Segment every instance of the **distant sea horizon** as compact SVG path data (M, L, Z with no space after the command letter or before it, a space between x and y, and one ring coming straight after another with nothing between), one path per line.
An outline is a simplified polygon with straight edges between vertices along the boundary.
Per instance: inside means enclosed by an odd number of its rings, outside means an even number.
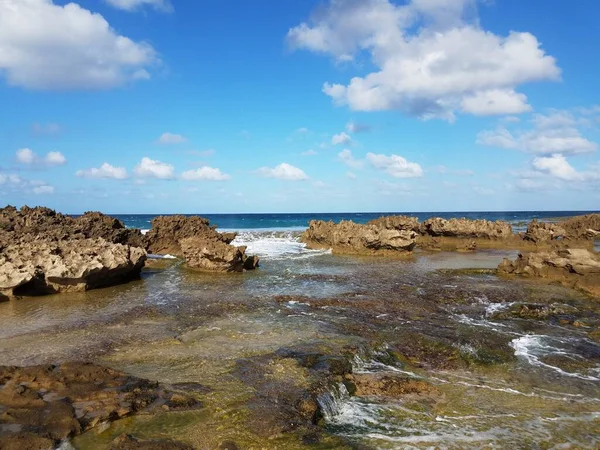
M186 216L201 216L206 218L221 230L301 230L307 227L311 220L321 220L338 222L342 220L351 220L357 223L365 223L382 216L403 215L417 217L421 222L435 216L447 219L456 218L465 218L473 220L483 219L488 220L503 220L512 224L516 231L526 228L526 224L533 219L545 221L553 221L579 215L596 213L600 211L588 211L574 210L572 211L439 211L417 212L361 212L327 213L320 212L308 213L206 213L180 214ZM127 227L147 230L151 228L151 222L154 217L165 215L179 215L176 213L170 214L108 214L122 221Z

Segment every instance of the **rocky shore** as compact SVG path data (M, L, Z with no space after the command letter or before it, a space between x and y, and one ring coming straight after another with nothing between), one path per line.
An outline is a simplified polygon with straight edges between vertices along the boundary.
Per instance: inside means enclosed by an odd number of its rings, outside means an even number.
M9 206L0 210L0 300L20 296L32 296L68 292L79 292L126 282L138 278L147 258L147 253L178 255L185 259L187 267L206 271L227 272L240 272L258 267L258 257L245 255L245 247L237 247L230 245L235 237L235 233L218 233L204 217L162 216L154 219L152 230L145 236L137 229L129 229L119 220L98 212L88 212L78 217L67 216L44 207L30 208L26 206L20 209Z
M383 254L411 252L415 249L442 251L474 251L478 249L520 249L535 250L551 248L592 248L595 237L600 236L600 215L590 215L573 218L558 224L539 222L535 220L529 223L526 232L514 233L509 223L501 221L431 218L421 223L414 217L402 216L392 216L379 218L363 225L348 221L338 223L321 221L311 221L308 228L303 234L301 239L310 248L332 248L335 254Z

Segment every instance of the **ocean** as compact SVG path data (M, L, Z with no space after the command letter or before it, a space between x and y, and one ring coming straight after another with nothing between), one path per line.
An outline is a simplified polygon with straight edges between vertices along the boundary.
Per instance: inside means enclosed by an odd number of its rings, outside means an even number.
M479 219L509 221L517 231L525 228L528 222L535 218L540 220L551 221L567 217L592 213L588 211L507 211L505 212L393 212L343 213L266 213L222 214L185 214L188 216L199 215L208 219L221 230L303 230L311 220L322 220L338 222L342 220L351 220L357 223L364 223L382 216L399 215L416 216L421 222L431 217ZM123 221L126 226L146 230L150 228L151 221L157 214L122 214L113 216Z

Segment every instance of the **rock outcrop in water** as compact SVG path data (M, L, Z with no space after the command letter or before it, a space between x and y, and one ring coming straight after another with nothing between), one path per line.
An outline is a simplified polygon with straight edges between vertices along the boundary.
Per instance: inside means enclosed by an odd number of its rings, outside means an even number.
M303 234L301 238L310 248L332 248L334 253L349 254L395 253L412 251L416 244L416 232L409 229L397 229L395 225L399 223L390 220L390 226L394 228L387 228L384 221L362 225L349 221L342 221L338 223L321 221L311 221L308 228Z
M144 237L139 230L126 228L123 222L98 212L86 212L83 216L73 217L61 214L45 207L38 207L32 208L25 206L19 210L11 206L0 209L0 245L10 243L39 241L40 240L59 241L75 239L102 238L109 242L129 245L137 247L144 247Z
M508 244L515 245L515 236L512 231L511 225L503 221L498 221L458 219L431 218L422 223L420 229L420 235L417 242L419 248L430 250L447 250L472 251L478 248L491 248L502 247Z
M101 238L95 239L77 239L61 241L41 240L6 245L0 248L0 298L24 295L41 295L65 292L78 292L125 282L138 277L146 259L146 253L142 248L119 244L114 244Z
M230 244L236 237L236 233L220 233L216 231L216 227L211 225L207 219L197 216L173 215L175 216L160 216L152 219L152 229L146 234L147 248L149 252L159 254L169 254L185 257L187 267L201 270L223 272L238 272L255 269L258 265L258 257L245 255L246 247L237 247Z
M591 240L600 239L600 214L591 214L589 215L579 216L573 217L559 224L566 230L567 237L571 240Z
M55 449L65 440L80 434L101 424L120 419L141 411L152 412L152 408L166 405L166 409L186 409L198 407L198 402L186 394L169 392L156 383L93 364L70 362L60 366L0 367L0 444L0 448L8 450L33 449ZM128 438L116 441L113 448L152 448L132 445L136 439ZM158 448L190 448L182 445L178 447L153 447Z
M505 259L498 268L498 273L506 275L515 275L543 280L549 282L557 282L564 285L584 290L595 296L600 296L600 255L587 249L565 249L521 254L515 261Z
M535 219L529 223L526 231L523 236L524 240L532 242L536 244L546 244L556 242L564 239L567 235L565 228L555 223L541 222Z

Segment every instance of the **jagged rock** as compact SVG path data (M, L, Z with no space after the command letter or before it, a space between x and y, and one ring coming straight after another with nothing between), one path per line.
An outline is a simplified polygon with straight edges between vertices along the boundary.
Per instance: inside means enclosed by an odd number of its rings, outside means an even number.
M121 221L98 212L88 212L78 217L67 216L45 207L38 207L32 208L25 206L19 210L11 206L0 209L0 246L22 242L29 242L42 240L47 241L60 241L69 239L102 238L110 242L143 247L143 236L138 229L127 229Z
M600 239L600 214L591 214L587 215L573 217L561 223L564 228L569 239L574 240L587 240Z
M183 250L180 242L187 238L196 238L203 239L208 242L220 242L226 244L230 244L236 237L235 233L218 233L215 226L211 226L209 220L198 216L172 215L174 216L159 216L153 219L151 229L146 235L147 249L150 253L159 254L167 254L183 256Z
M64 439L75 436L102 423L119 419L143 410L152 412L147 408L169 402L174 395L181 396L163 388L157 383L127 375L111 369L88 363L70 362L60 366L0 367L0 429L4 430L0 435L0 449L54 449ZM186 447L161 447L165 448L188 448ZM134 448L154 448L152 447L130 447Z
M176 215L174 216L159 216L152 220L152 228L146 236L147 248L151 253L183 256L188 267L201 270L224 272L238 272L255 269L258 265L259 259L255 256L249 256L245 254L246 247L236 247L229 244L236 238L236 233L218 233L215 226L211 226L207 219L197 216L190 216Z
M397 230L408 230L418 232L420 231L420 223L416 217L402 216L384 216L377 219L372 220L367 223L369 225L374 225L381 228Z
M191 268L208 271L225 272L240 272L253 269L258 266L258 257L248 257L245 253L246 247L236 247L219 240L209 239L205 237L192 237L181 240L180 244L187 266Z
M541 222L535 219L529 223L526 231L523 237L524 239L538 244L543 243L547 243L564 238L567 234L564 228L557 224L545 222Z
M9 297L23 295L40 295L64 292L78 292L119 283L138 277L146 259L146 252L141 248L111 243L101 238L95 239L79 239L63 241L35 241L8 245L0 249L0 297Z
M520 254L514 262L506 259L499 265L498 270L500 274L513 275L542 279L550 282L555 281L565 285L582 289L596 296L600 296L600 257L597 253L584 249L566 249L541 252L536 252L525 254Z
M496 240L507 239L513 236L511 224L503 221L474 220L464 219L455 219L431 218L422 223L421 228L421 234L429 236L438 237L469 238Z
M391 252L395 253L412 251L416 243L416 232L409 230L390 229L382 227L382 222L363 225L348 221L342 221L338 223L321 221L311 221L307 230L303 233L301 240L310 248L332 248L334 252L352 254L387 253Z

